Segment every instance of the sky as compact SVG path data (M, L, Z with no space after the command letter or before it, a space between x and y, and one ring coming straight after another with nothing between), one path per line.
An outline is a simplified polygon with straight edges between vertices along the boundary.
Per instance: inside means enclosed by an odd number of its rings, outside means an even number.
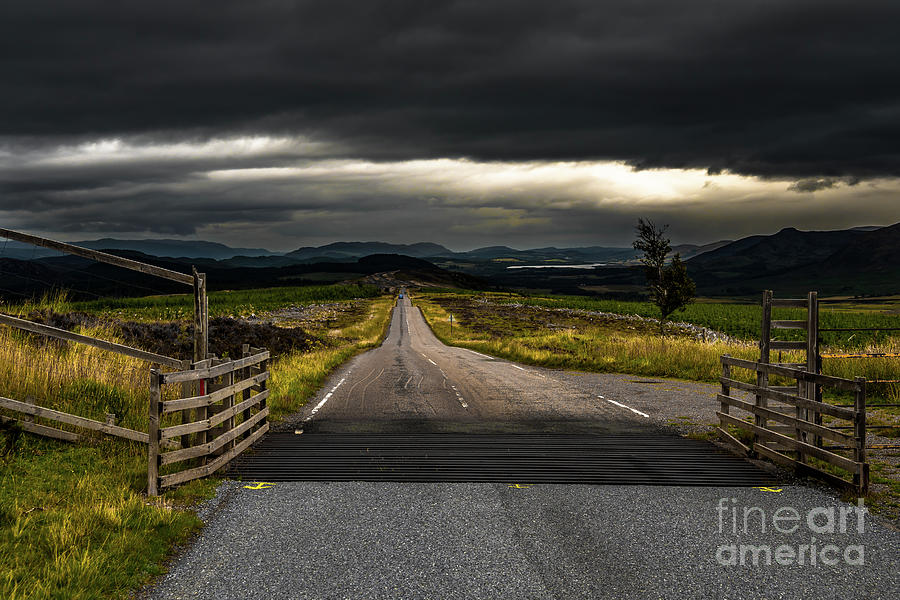
M286 250L336 241L437 242L457 251L498 244L522 248L550 246L630 246L638 217L666 226L673 243L704 243L796 227L809 231L900 222L900 3L890 0L740 0L381 1L166 1L7 0L0 12L0 226L69 241L101 237L202 239L237 246Z

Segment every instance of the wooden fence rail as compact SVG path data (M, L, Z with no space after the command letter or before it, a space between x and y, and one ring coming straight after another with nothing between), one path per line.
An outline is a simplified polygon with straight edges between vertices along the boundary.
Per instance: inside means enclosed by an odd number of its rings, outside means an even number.
M863 496L868 490L869 470L865 455L866 381L861 377L853 381L809 372L805 370L739 359L724 354L722 361L721 392L717 397L722 409L716 413L720 420L718 435L742 453L749 455L759 455L804 473L815 476L841 488L851 488ZM827 387L853 393L855 402L852 408L835 406L810 398L811 394L803 393L806 386ZM822 415L850 422L854 435L845 434L836 427L822 425ZM796 395L783 390L792 386L769 386L770 375L793 379L797 382ZM747 383L732 376L732 367L755 371L757 384ZM810 457L847 472L852 478L852 482L810 463ZM823 444L823 439L849 446L852 450L852 457L843 456ZM740 441L727 430L728 425L750 433L749 446ZM750 402L732 396L732 388L752 393L756 401ZM754 417L752 423L731 414L731 408L743 411ZM779 404L768 405L768 400ZM785 453L794 453L793 458Z
M97 421L90 419L39 406L35 404L0 397L0 408L15 412L30 417L37 417L94 431L143 443L148 443L149 434L114 425L114 423ZM32 422L27 417L22 419L10 419L6 417L1 417L4 421L15 420L23 430L43 436L73 442L81 440L79 434Z
M135 271L176 282L192 287L194 294L194 360L198 361L206 358L208 350L208 313L207 278L204 273L199 273L196 268L192 268L192 276L153 265L132 260L115 255L21 232L0 228L0 237L42 247ZM62 338L89 343L83 340L71 338ZM179 365L169 365L177 369Z
M89 336L78 334L65 330L42 324L21 319L0 313L0 324L42 335L46 337L75 342L146 361L178 369L182 366L182 361L174 358L138 349Z
M245 346L242 358L229 361L209 359L195 363L188 369L167 373L151 370L151 393L149 419L148 471L148 494L157 495L162 489L212 474L246 449L266 433L269 427L267 420L269 410L266 403L269 395L267 365L270 355L268 351ZM163 401L163 385L179 384L184 397ZM180 470L170 467L194 460L200 463ZM174 444L181 447L167 449L165 444ZM167 474L160 474L164 467L169 467ZM173 422L163 426L164 420Z

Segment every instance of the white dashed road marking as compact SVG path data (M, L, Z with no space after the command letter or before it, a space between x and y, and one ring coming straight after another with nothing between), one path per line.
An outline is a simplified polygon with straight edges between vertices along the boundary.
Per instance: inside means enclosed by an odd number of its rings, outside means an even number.
M346 377L340 380L312 410L309 416L304 419L304 421L308 421L312 419L316 412L320 410L330 398L337 389L346 381ZM350 372L346 373L349 377Z
M460 393L455 386L451 385L451 387L454 391L462 407L467 409L468 405L464 400Z
M610 399L607 399L602 396L598 396L599 398L604 399L608 402L620 407L631 411L634 413L649 419L649 415L636 409L630 407L626 405Z

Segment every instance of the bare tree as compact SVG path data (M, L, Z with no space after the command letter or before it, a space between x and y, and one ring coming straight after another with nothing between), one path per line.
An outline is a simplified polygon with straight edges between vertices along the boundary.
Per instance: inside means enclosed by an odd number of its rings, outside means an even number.
M650 220L639 219L636 231L638 238L633 244L634 249L644 252L641 261L646 269L648 290L651 299L661 311L660 330L663 334L666 320L673 312L684 309L693 299L696 289L695 283L688 276L685 264L680 260L680 256L677 252L667 264L667 257L671 252L670 240L664 236L666 227L659 228Z

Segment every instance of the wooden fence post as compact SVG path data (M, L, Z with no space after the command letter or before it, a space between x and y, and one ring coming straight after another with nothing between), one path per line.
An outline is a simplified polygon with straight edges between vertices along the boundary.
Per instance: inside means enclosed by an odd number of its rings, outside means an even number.
M807 337L807 359L806 372L818 374L818 365L819 345L818 341L819 313L817 292L811 290L808 294ZM814 382L807 382L805 398L812 401L819 400L818 384ZM820 413L813 411L811 415L809 409L804 409L803 418L820 426L822 422ZM823 440L822 436L814 435L812 444L818 447L823 447ZM804 442L808 436L804 433Z
M814 383L797 378L797 395L801 398L810 398L809 392L813 388ZM803 408L796 406L794 412L794 416L798 421L803 420L808 420L808 409ZM796 441L807 442L807 433L801 428L799 421L795 430ZM796 460L801 463L805 463L806 460L805 455L798 447L796 454ZM813 392L813 400L814 398L814 391ZM805 367L798 367L802 369Z
M760 357L759 362L768 365L770 362L770 348L771 332L772 300L773 292L770 290L764 290L762 300L762 317L760 343ZM757 368L756 382L759 387L764 388L768 387L768 372L763 369ZM759 394L755 395L755 405L761 407L767 407L767 398ZM758 415L754 415L754 422L757 427L766 427L766 419ZM754 432L752 438L751 448L758 442L758 436Z
M722 365L722 377L730 379L731 377L731 365L723 362ZM721 394L725 396L730 396L730 387L726 382L721 382ZM720 409L723 414L729 414L729 404L722 402ZM729 358L732 356L726 353L722 358ZM724 429L725 424L720 422L720 423Z
M206 275L198 272L195 266L193 267L194 307L194 362L198 362L207 358L208 350L208 312L207 289Z
M261 373L268 372L268 360L265 360L260 363ZM264 410L267 406L267 399L263 398L259 405L259 410ZM268 381L264 380L261 384L261 391L264 391L268 389ZM267 418L258 424L257 429L261 428L265 424L267 420Z
M160 374L156 368L150 368L150 387L148 433L149 437L148 444L148 496L157 496L159 492L160 440L160 423L161 397Z
M264 373L268 371L268 359L259 362L260 373ZM268 389L268 380L263 380L260 385L260 393ZM259 408L260 411L264 410L267 406L267 401L265 398L260 401ZM267 421L266 419L257 424L256 429L257 430L263 427ZM255 349L256 352L261 352L263 349Z
M202 341L205 352L209 353L209 318L208 295L207 278L205 273L201 274L202 278L202 289L203 321L203 332Z
M252 367L245 367L241 373L241 381L248 379L252 376L253 371ZM242 344L242 359L251 356L250 348L249 344ZM246 408L242 414L242 422L248 421L251 417L251 408ZM252 395L252 389L248 388L242 392L242 401L248 400ZM246 439L252 432L248 429L241 437L241 439Z
M203 421L211 416L212 411L210 405L204 405L195 409L194 415L197 421ZM201 379L196 379L196 385L198 389L198 395L205 395L210 393L210 379ZM193 368L196 370L208 368L213 363L209 358L193 363ZM209 440L209 430L196 434L195 441L198 444L206 444ZM206 465L208 461L207 455L203 455L199 461L200 465Z
M854 461L858 463L858 472L853 475L854 483L860 496L864 496L868 492L869 478L869 470L866 461L866 380L863 376L855 378L857 386L854 396L854 434L855 440Z
M233 393L223 399L222 410L229 410L234 407L236 394ZM235 371L233 370L228 372L225 376L224 386L230 387L236 383ZM223 432L229 432L234 428L236 420L234 416L229 416L224 423ZM223 447L223 453L234 448L236 444L236 440L232 440Z
M187 398L192 396L192 382L186 381L181 383L181 398ZM191 422L191 409L185 409L181 411L181 423L186 424ZM180 437L181 448L187 448L190 444L190 434L185 434ZM186 359L182 361L181 370L186 371L191 370L191 360Z

